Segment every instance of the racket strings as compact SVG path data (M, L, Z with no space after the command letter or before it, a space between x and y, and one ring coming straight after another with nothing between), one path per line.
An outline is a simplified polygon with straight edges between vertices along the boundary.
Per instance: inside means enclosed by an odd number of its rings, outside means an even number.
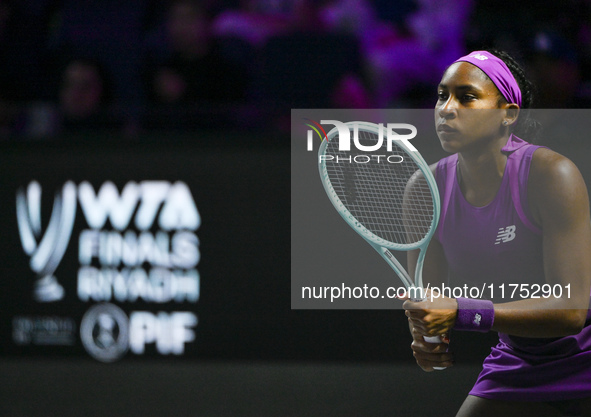
M325 151L327 174L335 192L348 211L366 228L378 237L397 244L413 244L423 239L430 229L434 218L433 203L430 189L417 164L408 154L393 141L392 151L388 152L385 145L375 152L358 152L362 157L355 158L356 151L339 151L338 140L330 140ZM375 145L379 139L376 133L359 130L359 143L365 146Z

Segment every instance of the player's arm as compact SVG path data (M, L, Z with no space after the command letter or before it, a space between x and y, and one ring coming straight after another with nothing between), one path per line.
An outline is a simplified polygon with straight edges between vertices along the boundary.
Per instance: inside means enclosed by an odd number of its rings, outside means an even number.
M578 333L584 325L587 313L591 283L591 231L588 194L584 181L579 171L571 161L556 153L546 149L540 149L535 152L532 162L528 191L532 217L541 226L543 233L543 251L545 282L553 286L562 286L562 297L529 299L501 304L496 304L493 330L517 336L532 337L557 337Z
M541 297L494 304L494 319L492 330L517 336L549 338L579 333L585 322L589 304L591 281L591 230L588 195L584 181L579 171L571 161L549 150L541 149L534 153L529 180L529 200L533 218L541 227L543 235L544 275L539 281L563 287L562 296L545 298ZM450 304L456 300L443 297L432 302L426 301L416 303L406 302L415 329L428 337L447 332L457 319L457 302L455 311L451 311Z

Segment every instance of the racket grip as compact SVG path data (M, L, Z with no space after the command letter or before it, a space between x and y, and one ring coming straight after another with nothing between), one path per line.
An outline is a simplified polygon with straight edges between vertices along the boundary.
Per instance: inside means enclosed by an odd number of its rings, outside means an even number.
M435 344L442 343L442 341L440 337L438 336L432 336L434 337L427 336L423 336L424 340L428 343L433 343ZM433 369L438 370L443 370L447 368L445 367L433 367Z
M438 336L423 336L424 340L428 343L430 343L437 344L442 343L442 339ZM433 369L438 370L444 370L448 368L444 367L433 367ZM412 301L418 302L426 300L424 299L412 299Z

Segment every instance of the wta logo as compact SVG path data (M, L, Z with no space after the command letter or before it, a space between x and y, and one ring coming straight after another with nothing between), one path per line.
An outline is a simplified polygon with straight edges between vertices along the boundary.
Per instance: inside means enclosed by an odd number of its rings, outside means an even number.
M18 228L23 249L30 258L30 268L36 273L38 278L34 287L34 296L37 301L48 302L61 300L64 296L64 289L58 282L54 274L61 261L69 243L75 218L77 202L77 190L75 184L67 181L55 196L52 213L45 233L42 232L41 221L41 187L38 182L34 181L29 184L26 191L22 188L18 190L16 199Z

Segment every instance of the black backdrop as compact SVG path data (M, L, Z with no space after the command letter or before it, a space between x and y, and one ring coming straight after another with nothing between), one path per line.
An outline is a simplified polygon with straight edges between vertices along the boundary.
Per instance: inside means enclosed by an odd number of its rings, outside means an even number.
M285 137L251 135L236 137L215 132L207 132L199 135L177 137L170 135L164 140L144 140L132 143L104 137L83 141L0 143L0 228L2 235L0 242L0 303L0 353L6 357L89 357L80 339L79 328L83 315L97 302L80 300L76 295L77 253L77 237L83 225L83 216L78 215L68 248L55 274L65 290L64 300L48 303L36 302L32 295L35 276L20 242L16 217L16 191L36 179L42 186L42 227L46 227L54 193L68 180L78 184L88 180L96 189L106 181L112 181L120 191L128 181L160 180L185 182L189 187L203 221L197 232L201 257L197 269L200 275L200 299L195 303L110 302L128 314L133 310L153 312L192 311L198 318L194 340L185 344L184 354L174 359L225 360L229 359L363 361L400 361L412 363L406 319L401 311L290 310L290 170L289 139ZM73 345L58 346L40 343L14 343L14 318L67 318L76 324ZM457 354L464 361L480 361L487 353L495 337L467 338L460 334L455 337ZM156 360L164 358L156 350L153 343L147 343L145 353L141 357L128 351L121 360Z

